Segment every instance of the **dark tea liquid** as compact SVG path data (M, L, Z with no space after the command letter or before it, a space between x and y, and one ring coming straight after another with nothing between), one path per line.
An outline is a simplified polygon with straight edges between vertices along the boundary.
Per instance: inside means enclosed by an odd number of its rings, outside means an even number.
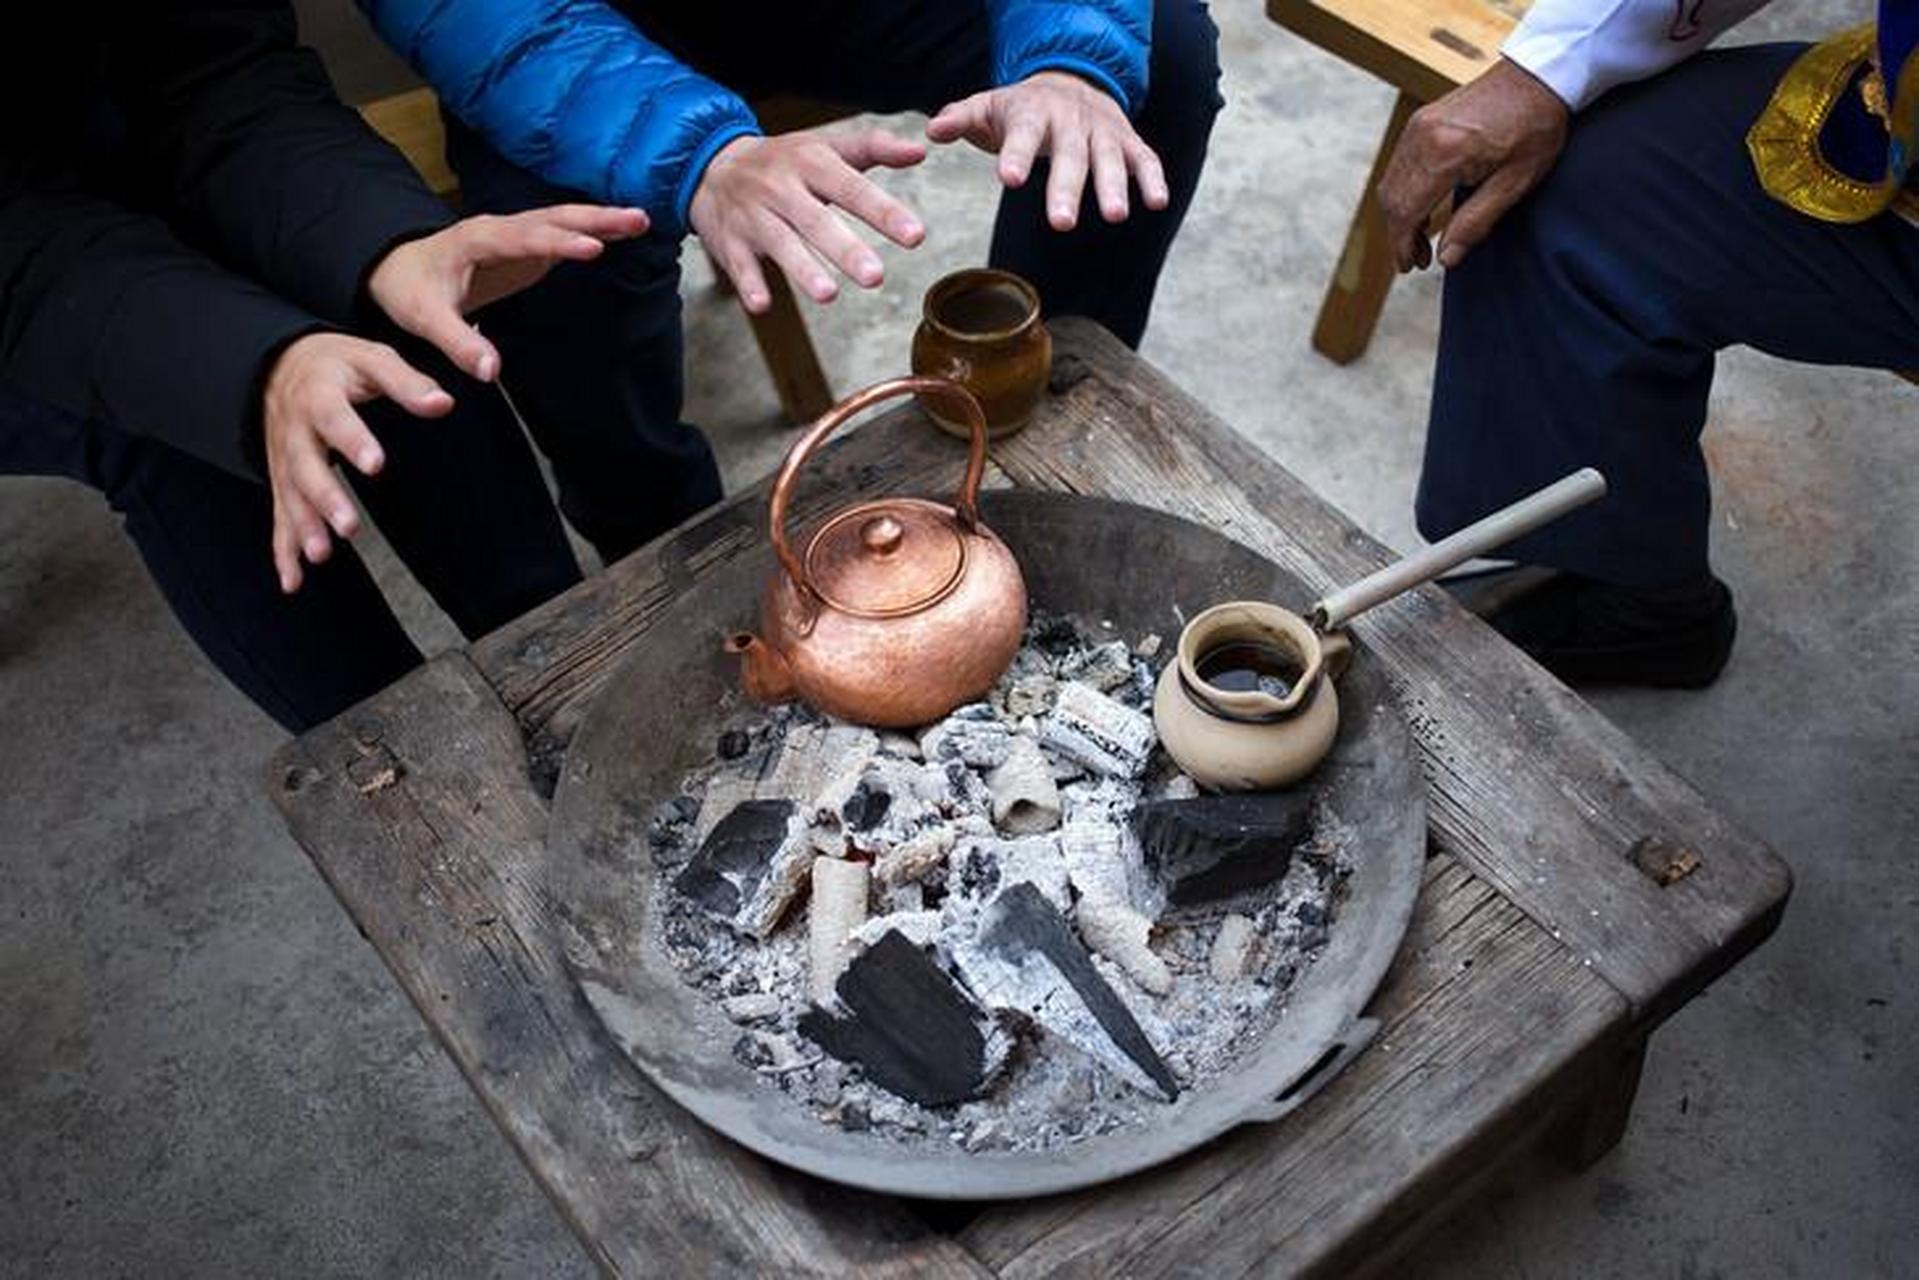
M1263 692L1275 697L1285 697L1299 678L1303 667L1293 654L1276 646L1255 642L1232 642L1210 649L1197 660L1195 670L1202 681L1223 692Z
M990 284L956 293L941 301L937 306L939 320L949 328L962 333L987 333L1002 332L1016 328L1027 318L1028 308L1025 298L1016 291L1003 286Z

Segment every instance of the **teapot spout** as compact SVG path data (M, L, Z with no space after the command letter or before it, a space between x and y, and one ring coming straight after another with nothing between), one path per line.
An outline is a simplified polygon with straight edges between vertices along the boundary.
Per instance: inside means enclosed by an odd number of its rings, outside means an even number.
M791 701L796 694L790 666L782 654L758 636L750 632L736 632L727 638L724 645L726 651L742 658L742 684L749 698L763 704L776 704Z

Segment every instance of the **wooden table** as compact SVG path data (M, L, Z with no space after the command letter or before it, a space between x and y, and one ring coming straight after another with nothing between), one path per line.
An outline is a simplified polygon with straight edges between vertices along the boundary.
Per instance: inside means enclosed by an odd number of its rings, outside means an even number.
M596 1261L618 1274L939 1275L1341 1273L1380 1267L1511 1157L1549 1135L1577 1160L1593 1159L1622 1132L1647 1033L1770 933L1791 884L1780 860L1609 722L1436 590L1426 589L1365 615L1355 626L1367 657L1387 667L1419 740L1430 787L1431 853L1411 933L1369 1012L1384 1023L1377 1042L1305 1106L1271 1128L1246 1128L1170 1166L1088 1193L988 1208L962 1222L786 1173L707 1131L657 1094L609 1042L569 979L543 879L544 780L614 665L640 649L660 607L763 539L761 492L741 495L470 648L438 659L368 702L284 748L269 781L292 830ZM995 445L991 483L1111 495L1199 520L1262 552L1316 587L1351 580L1387 559L1380 545L1101 330L1061 320L1052 393L1027 431ZM963 451L907 407L854 433L809 472L802 515L879 492L951 490Z
M1368 345L1397 269L1384 242L1383 220L1373 193L1401 133L1414 110L1478 76L1497 60L1499 47L1529 6L1531 0L1267 0L1267 14L1274 22L1394 86L1399 91L1312 334L1314 348L1341 365L1359 358Z

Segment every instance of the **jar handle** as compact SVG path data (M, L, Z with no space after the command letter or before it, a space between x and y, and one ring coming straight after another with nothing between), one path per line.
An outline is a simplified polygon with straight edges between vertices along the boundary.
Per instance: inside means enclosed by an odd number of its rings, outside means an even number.
M820 595L807 580L803 564L786 537L786 519L799 473L813 454L836 430L868 408L890 398L916 395L945 401L967 421L971 435L967 468L953 505L963 529L972 534L980 528L977 497L984 473L988 432L984 414L974 395L958 382L938 377L916 376L899 378L875 384L846 398L821 415L791 447L774 481L769 504L769 535L783 570L803 596L818 600Z

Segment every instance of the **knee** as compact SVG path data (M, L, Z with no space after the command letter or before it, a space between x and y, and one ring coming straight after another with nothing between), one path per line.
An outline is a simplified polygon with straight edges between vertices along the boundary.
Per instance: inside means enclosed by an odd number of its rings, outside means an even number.
M1203 139L1224 102L1220 92L1219 32L1203 0L1155 0L1147 98L1139 117L1142 133L1160 145L1151 135L1157 131L1197 132Z

